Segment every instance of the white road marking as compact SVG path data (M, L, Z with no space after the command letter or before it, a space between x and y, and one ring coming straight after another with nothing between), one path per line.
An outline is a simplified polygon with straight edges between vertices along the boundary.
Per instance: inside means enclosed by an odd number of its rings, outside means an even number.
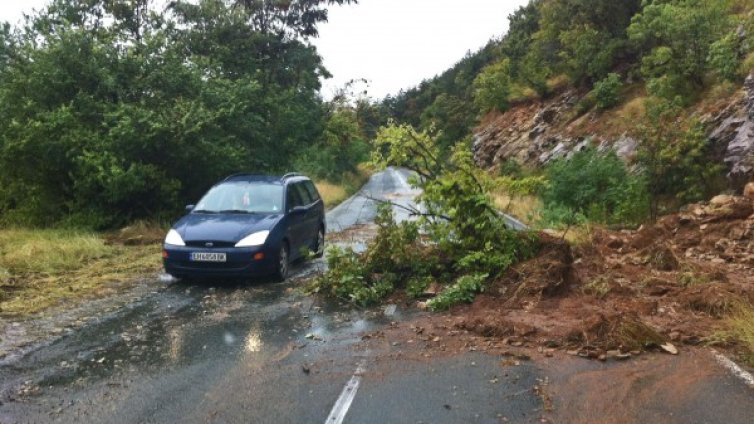
M343 421L357 393L361 380L361 376L364 372L364 363L362 362L357 368L354 374L345 386L333 407L330 414L324 424L341 424Z
M751 388L754 388L754 376L750 373L744 370L734 362L725 356L714 350L713 349L713 353L718 363L730 371L733 375L741 380L748 386Z

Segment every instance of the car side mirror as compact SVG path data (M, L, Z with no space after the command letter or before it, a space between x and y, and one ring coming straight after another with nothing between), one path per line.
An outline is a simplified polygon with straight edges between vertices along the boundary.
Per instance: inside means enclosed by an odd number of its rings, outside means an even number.
M186 205L185 208L186 212L192 212L195 208L196 205L190 204L192 205Z

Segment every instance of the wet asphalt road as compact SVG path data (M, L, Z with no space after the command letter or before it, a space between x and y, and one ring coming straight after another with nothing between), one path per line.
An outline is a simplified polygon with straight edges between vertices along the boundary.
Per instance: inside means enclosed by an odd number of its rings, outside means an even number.
M702 422L754 423L754 394L740 382L713 365L704 353L677 357L655 356L628 364L605 364L570 358L535 359L515 367L502 367L498 356L475 353L422 360L402 360L365 348L360 335L417 315L416 311L354 310L334 303L320 303L295 291L301 280L295 277L286 283L189 284L178 282L154 282L155 291L117 311L97 318L82 328L23 355L0 363L0 423L336 423L340 417L347 423L461 423L540 422L543 416L554 422ZM406 171L389 170L375 175L364 189L366 196L357 196L328 213L329 232L349 230L374 219L376 206L369 196L409 204L415 195L406 182ZM545 411L547 402L532 388L549 380L554 411ZM311 274L324 265L318 261L298 266L297 277ZM343 399L348 382L355 396ZM404 211L396 210L399 217L406 218Z

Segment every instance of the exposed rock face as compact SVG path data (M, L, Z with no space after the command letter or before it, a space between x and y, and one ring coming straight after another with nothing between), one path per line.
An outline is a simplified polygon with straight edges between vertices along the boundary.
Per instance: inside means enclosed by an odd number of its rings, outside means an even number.
M600 114L590 113L579 117L575 109L581 95L573 89L551 99L517 106L505 113L491 116L476 129L474 137L474 154L478 165L489 170L511 159L530 166L538 167L560 157L568 157L590 145L603 149L613 148L624 161L631 162L635 159L640 141L626 135L618 137L605 137L601 134L572 130L573 122L580 121L580 128L591 126L582 124L598 122ZM747 79L741 92L732 97L729 105L715 115L703 117L702 120L710 131L709 136L712 143L714 159L722 162L726 165L732 186L740 191L747 182L754 180L754 74Z
M740 188L747 182L752 180L754 176L754 75L749 75L744 85L744 98L740 101L735 102L720 113L717 117L713 118L711 123L716 124L710 135L710 139L715 145L724 150L724 161L729 170L729 177L735 187Z
M587 137L572 137L557 130L565 125L568 116L579 100L579 95L574 91L569 91L550 100L535 102L528 105L515 107L507 112L493 117L491 121L479 127L474 137L474 152L477 163L482 167L491 168L510 159L533 166L538 166L560 157L567 156L587 146L589 142Z

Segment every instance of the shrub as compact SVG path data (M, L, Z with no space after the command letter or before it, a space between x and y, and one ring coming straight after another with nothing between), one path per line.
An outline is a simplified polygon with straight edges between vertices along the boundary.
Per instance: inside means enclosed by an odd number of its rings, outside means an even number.
M595 84L592 93L595 99L596 104L599 109L604 110L614 107L620 102L620 93L623 86L620 75L611 72L607 77Z
M474 274L460 277L455 283L444 290L435 298L429 301L426 305L432 310L437 311L446 310L457 304L464 303L469 303L473 301L477 293L482 292L489 274Z
M646 115L640 129L642 141L639 147L638 162L646 178L652 218L656 218L664 205L674 208L689 203L708 198L719 191L723 182L723 166L715 162L708 138L702 124L698 121L684 122L678 119L682 110L679 103L655 98L647 102Z
M511 90L510 61L505 59L483 69L474 81L473 86L473 91L474 103L483 114L493 110L504 111L508 109Z
M588 149L577 153L570 159L563 158L552 163L546 170L549 183L542 196L545 210L543 214L545 220L554 223L560 222L567 225L574 225L587 220L602 223L630 223L640 221L646 217L647 191L642 177L631 173L613 151L600 152L595 149Z
M738 35L732 32L714 43L710 47L710 52L708 58L709 65L721 78L730 81L735 81L739 76L739 70L741 61L740 48L740 43Z

